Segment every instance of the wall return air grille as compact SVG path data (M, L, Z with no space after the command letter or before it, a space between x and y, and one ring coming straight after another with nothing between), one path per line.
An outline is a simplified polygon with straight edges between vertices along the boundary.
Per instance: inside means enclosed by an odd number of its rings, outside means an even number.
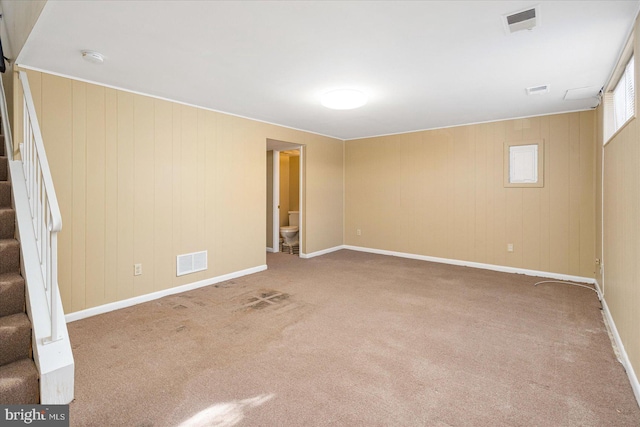
M207 270L207 251L201 251L187 254L177 255L177 276L180 276L200 271Z

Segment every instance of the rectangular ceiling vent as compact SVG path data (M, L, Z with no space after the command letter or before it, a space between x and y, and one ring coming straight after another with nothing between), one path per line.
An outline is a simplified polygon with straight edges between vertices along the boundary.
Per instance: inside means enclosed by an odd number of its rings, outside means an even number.
M577 100L594 99L598 99L600 92L601 88L597 86L590 86L592 87L587 87L572 89L567 90L564 97L564 100Z
M507 34L511 34L515 32L526 30L532 30L540 25L540 6L535 6L534 8L530 8L514 13L506 15L503 15L503 22Z
M549 85L540 85L542 86L538 86L526 88L526 91L527 95L539 95L549 93Z
M207 251L201 251L177 256L177 276L180 276L200 271L207 270Z

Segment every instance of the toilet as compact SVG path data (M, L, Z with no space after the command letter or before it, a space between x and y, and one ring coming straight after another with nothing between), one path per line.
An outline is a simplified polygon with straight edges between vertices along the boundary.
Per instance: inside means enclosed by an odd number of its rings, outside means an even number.
M289 253L293 255L293 247L297 245L299 241L298 237L299 227L299 211L289 211L288 215L289 217L289 225L280 227L280 233L284 240L284 245L289 247Z

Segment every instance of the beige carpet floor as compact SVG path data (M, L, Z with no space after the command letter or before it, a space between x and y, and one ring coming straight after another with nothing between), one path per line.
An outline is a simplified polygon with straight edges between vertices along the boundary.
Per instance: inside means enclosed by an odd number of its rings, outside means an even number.
M342 250L306 261L287 254L268 254L268 271L68 324L76 362L76 398L70 409L72 426L413 426L640 426L640 413L622 365L615 358L595 293L587 289L559 284L534 285L538 278Z

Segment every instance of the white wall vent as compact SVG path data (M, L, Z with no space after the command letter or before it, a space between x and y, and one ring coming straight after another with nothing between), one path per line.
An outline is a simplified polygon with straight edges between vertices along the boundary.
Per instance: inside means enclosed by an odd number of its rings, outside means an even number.
M549 93L550 88L549 85L539 85L541 86L537 86L526 88L526 91L527 95L539 95Z
M207 251L201 251L177 256L177 276L180 276L200 271L207 270Z
M506 33L511 34L515 32L526 30L532 30L540 25L540 5L530 8L506 15L503 15L503 22Z

